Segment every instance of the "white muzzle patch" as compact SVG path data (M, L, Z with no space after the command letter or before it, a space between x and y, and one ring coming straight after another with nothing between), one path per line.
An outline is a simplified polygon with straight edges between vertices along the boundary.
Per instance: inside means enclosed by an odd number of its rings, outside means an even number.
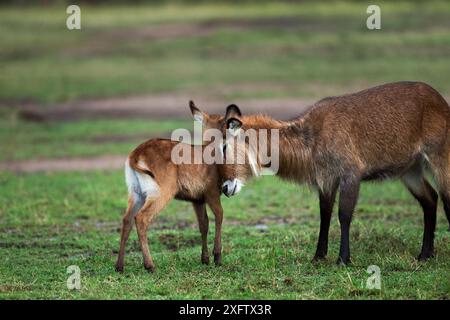
M241 188L242 190L243 183L242 181L236 178L234 179L225 181L222 186L222 192L228 197L230 197L240 192Z

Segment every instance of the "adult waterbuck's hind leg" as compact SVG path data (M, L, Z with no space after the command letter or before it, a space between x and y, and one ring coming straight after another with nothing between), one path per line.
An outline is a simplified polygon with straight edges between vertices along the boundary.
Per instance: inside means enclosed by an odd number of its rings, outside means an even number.
M209 220L207 215L206 206L204 202L194 202L193 205L198 221L199 225L199 229L201 234L202 243L202 247L201 262L204 264L209 264L209 254L207 244L207 238L209 226Z
M430 164L435 178L438 184L439 194L443 203L444 210L446 215L449 226L448 230L450 231L450 143L447 143L441 152L435 155L430 155Z
M359 177L352 176L342 177L339 183L340 194L339 205L339 219L341 231L341 235L339 256L337 262L338 264L343 265L350 263L350 251L349 236L350 226L354 209L356 205L359 193L360 185L360 181Z
M124 267L124 262L126 243L129 237L129 235L133 225L133 218L135 214L142 206L145 200L140 196L135 193L129 195L128 200L128 206L122 220L121 236L120 243L120 247L116 264L116 271L122 272Z
M438 196L436 192L424 177L423 171L420 166L416 166L405 174L403 175L402 180L412 195L414 196L421 206L423 210L424 222L424 227L423 240L421 252L418 257L418 260L422 261L433 257L434 253L434 236L436 224L436 213Z
M450 196L449 192L441 191L440 192L440 196L442 200L444 208L445 213L449 224L448 231L450 231Z
M441 197L442 201L443 205L444 203L444 207L445 215L447 216L447 220L449 225L448 227L448 231L450 231L450 196L449 192L445 192L441 191L439 193Z
M327 254L328 248L328 240L330 223L332 215L332 212L336 196L338 185L336 182L331 188L331 190L319 190L320 212L320 229L316 252L314 256L313 261L317 261L325 258Z

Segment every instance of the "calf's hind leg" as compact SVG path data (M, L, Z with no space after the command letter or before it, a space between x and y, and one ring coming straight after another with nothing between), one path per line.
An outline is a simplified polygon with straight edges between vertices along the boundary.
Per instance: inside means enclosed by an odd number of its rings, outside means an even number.
M161 197L161 196L157 198L147 198L146 202L139 212L136 214L135 219L136 227L143 257L144 266L148 271L153 272L155 268L149 249L147 235L147 231L150 224L158 213L161 212L168 203L173 197Z
M434 237L436 222L437 201L438 197L437 193L427 181L423 175L422 167L417 167L408 172L402 177L402 181L406 186L412 195L414 196L421 206L423 210L424 220L424 225L423 240L421 252L418 257L418 260L423 261L433 257L434 253Z
M124 267L124 260L126 243L129 237L130 232L132 228L132 220L136 212L142 207L144 200L137 194L130 194L128 200L128 206L124 216L123 215L121 232L120 247L118 257L116 264L116 272L122 272Z

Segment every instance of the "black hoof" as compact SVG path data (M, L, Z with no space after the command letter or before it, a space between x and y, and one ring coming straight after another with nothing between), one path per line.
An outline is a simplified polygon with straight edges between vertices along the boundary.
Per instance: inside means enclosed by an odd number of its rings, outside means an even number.
M124 269L123 266L116 266L115 269L116 272L122 273Z
M155 270L155 266L151 265L147 266L144 265L144 268L150 273L154 273L156 269Z
M209 262L210 264L209 256L202 256L201 261L202 264L209 265Z
M432 252L428 252L426 253L421 253L417 258L417 260L423 262L428 260L434 257L434 253Z
M340 266L346 266L350 264L351 264L351 262L350 258L348 258L338 257L336 264Z
M315 263L316 262L320 262L326 260L326 256L324 255L318 255L316 254L313 258L311 262Z
M220 266L222 262L221 259L221 253L215 253L214 256L214 261L216 266Z

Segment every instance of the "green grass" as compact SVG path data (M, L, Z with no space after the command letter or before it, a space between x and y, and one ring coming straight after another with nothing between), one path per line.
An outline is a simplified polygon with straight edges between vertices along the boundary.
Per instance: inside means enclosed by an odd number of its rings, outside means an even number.
M420 207L398 182L364 184L351 231L353 264L345 268L335 266L339 242L339 225L335 214L331 223L329 259L321 264L311 264L319 229L318 199L312 191L268 177L251 183L237 196L223 201L225 216L223 235L223 265L219 267L200 265L200 238L192 208L188 203L174 202L158 217L149 232L150 245L157 269L154 275L143 270L141 255L134 230L129 242L124 275L113 271L118 246L120 221L127 201L122 171L105 172L34 174L19 175L1 172L0 180L0 298L60 298L64 299L117 298L172 299L178 298L221 299L250 298L291 299L450 299L450 233L440 206L438 214L435 260L419 264L415 259L420 250L423 223ZM444 94L450 94L450 5L447 1L407 2L378 2L382 9L382 31L368 31L365 27L367 3L353 2L247 4L241 7L224 4L92 7L82 4L82 31L66 31L64 7L0 8L0 105L13 107L29 101L43 108L52 103L87 98L183 91L206 98L212 96L228 101L237 98L322 96L343 93L385 82L400 80L418 80L428 82ZM127 153L140 142L152 136L162 136L179 127L191 128L190 119L161 121L141 119L85 120L74 122L33 123L19 119L14 108L0 108L0 161L7 161ZM230 21L201 35L154 39L148 36L153 27ZM367 290L365 286L368 265L379 265L382 277L382 290ZM68 291L66 268L77 264L81 269L82 290ZM212 250L213 226L211 222L210 246ZM267 225L265 231L254 226Z
M110 120L86 120L75 122L63 122L37 123L20 120L15 113L6 112L0 122L0 161L8 161L79 156L95 156L105 154L127 154L140 143L152 137L163 137L170 138L171 131L178 128L193 128L192 122L188 120L157 121L153 120L124 120L118 119Z
M0 177L1 190L0 197L0 245L2 256L0 263L0 298L61 298L66 299L111 298L174 299L178 298L219 299L251 298L270 299L449 299L450 287L450 238L443 212L439 209L436 237L436 258L423 264L414 260L420 249L422 234L422 214L419 207L403 187L397 182L363 185L351 232L353 264L346 268L335 266L339 242L339 229L336 214L333 219L330 234L330 247L328 260L318 264L311 263L319 227L318 203L316 195L307 189L284 183L272 177L265 177L248 185L238 196L222 200L225 212L223 236L223 263L221 267L205 266L200 263L200 238L192 208L188 203L174 201L156 220L149 230L150 247L157 267L156 273L150 274L144 270L134 228L129 241L124 274L117 274L113 268L118 247L121 215L127 203L122 172L93 172L95 173L35 174L19 176L4 173ZM66 267L77 264L81 270L81 291L71 291L66 288ZM381 268L382 290L368 290L365 286L368 275L365 271L370 264ZM268 228L262 231L254 226L264 223ZM209 242L212 250L213 226L212 222Z
M82 6L82 31L69 31L65 29L65 8L0 8L0 61L2 65L0 76L0 99L11 104L26 99L45 103L72 99L183 90L207 92L211 89L226 86L233 87L224 94L224 98L266 96L314 96L321 97L325 94L338 94L381 83L399 80L422 80L448 94L450 85L448 57L450 53L450 4L444 1L410 2L378 2L382 9L382 31L370 31L365 28L367 4L355 2L247 4L243 6L205 4L189 6L179 4L130 7L98 7ZM232 22L212 29L208 34L195 34L172 38L154 39L147 34L151 28L164 25L190 24L226 20ZM245 25L233 30L233 24L256 21L269 18L259 25ZM256 90L258 84L264 85L267 90Z

